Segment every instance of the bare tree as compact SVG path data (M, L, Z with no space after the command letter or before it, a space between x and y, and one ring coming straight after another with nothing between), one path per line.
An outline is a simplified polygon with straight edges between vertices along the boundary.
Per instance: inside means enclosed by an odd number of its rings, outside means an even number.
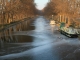
M0 0L0 16L2 19L0 21L3 21L0 23L4 22L2 23L8 23L21 19L34 16L35 14L36 16L36 11L37 9L35 7L34 0Z
M76 20L75 19L80 17L80 0L51 0L46 6L44 9L45 16L46 15L48 16L52 15L52 14L57 16L57 19L59 16L61 21L62 19L62 21L67 19L70 20L74 20L72 19ZM53 14L53 12L57 13L58 14Z

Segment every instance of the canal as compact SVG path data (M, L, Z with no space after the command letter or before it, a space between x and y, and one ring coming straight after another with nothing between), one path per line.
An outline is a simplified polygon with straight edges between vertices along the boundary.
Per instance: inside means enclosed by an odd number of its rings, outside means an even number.
M58 27L55 25L50 25L48 20L42 16L40 16L34 20L29 26L28 28L30 28L26 31L22 31L16 32L13 34L16 35L18 40L18 42L14 43L7 43L5 47L0 49L0 60L80 60L80 42L78 38L69 38L61 34L60 33L57 29Z

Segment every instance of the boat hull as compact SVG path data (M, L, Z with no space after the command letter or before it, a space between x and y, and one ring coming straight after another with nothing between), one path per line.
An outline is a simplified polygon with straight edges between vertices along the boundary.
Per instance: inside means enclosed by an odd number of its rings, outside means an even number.
M78 36L78 34L71 34L67 33L64 31L60 30L60 33L70 38L77 38Z

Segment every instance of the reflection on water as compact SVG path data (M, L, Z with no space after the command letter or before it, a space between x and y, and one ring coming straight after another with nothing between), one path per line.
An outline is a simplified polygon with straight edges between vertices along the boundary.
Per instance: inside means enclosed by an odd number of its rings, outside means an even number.
M18 42L16 43L5 43L3 48L0 49L0 56L6 55L9 54L22 52L30 49L33 48L33 47L31 43L33 42L33 37L31 36L23 36L19 35L21 36L16 36L18 40Z
M9 54L22 52L26 50L28 50L34 47L30 44L33 42L33 37L28 35L16 35L14 36L13 37L13 41L9 43L7 43L7 42L3 44L5 45L1 48L0 49L0 56ZM26 27L28 32L29 31L36 29L35 28L35 26L31 26L31 25L33 22L32 20L32 23L31 23ZM17 42L15 39L16 36ZM23 29L22 29L22 30L26 31Z
M18 43L22 43L33 42L33 37L31 36L27 36L19 35L21 36L17 36L18 42Z

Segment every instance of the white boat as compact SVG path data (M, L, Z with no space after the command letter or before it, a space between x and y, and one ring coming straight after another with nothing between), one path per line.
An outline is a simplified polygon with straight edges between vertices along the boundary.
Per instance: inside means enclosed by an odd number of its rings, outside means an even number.
M54 20L52 20L51 19L50 24L55 25L56 24Z

